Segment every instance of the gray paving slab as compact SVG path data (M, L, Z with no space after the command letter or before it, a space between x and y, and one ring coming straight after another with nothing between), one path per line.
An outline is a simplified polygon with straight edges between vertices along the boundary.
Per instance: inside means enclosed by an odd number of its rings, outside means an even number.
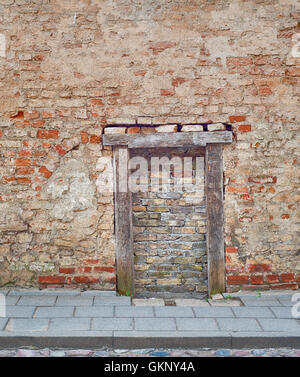
M243 304L239 301L241 300L235 300L225 299L223 300L208 300L208 301L211 306L228 307L238 307L242 305Z
M16 318L32 318L33 316L34 310L35 312L36 307L32 306L17 306L13 305L15 306L6 306L6 315L7 317Z
M154 317L154 312L153 307L141 306L116 306L115 309L115 316L118 317L143 317L145 318L150 317Z
M25 289L23 290L11 290L8 292L8 296L28 296L43 295L43 294L41 290L33 290Z
M30 306L50 306L54 305L57 297L55 296L37 296L25 295L24 297L23 295L17 303L17 305Z
M8 321L8 318L0 318L0 331L4 330L5 327Z
M209 318L220 318L218 317L224 318L229 317L233 319L234 315L231 308L227 307L207 307L209 308L201 307L194 307L193 310L195 313L196 317Z
M289 307L291 307L296 303L292 301L292 297L288 296L286 297L276 297L279 302L280 302L282 306Z
M106 291L94 290L90 290L88 291L84 291L80 294L83 296L95 296L108 297L106 296L112 297L116 297L116 291Z
M217 321L219 326L222 331L235 331L233 332L245 331L249 332L250 331L258 331L256 332L262 331L262 330L256 320L257 319L249 318L219 318L215 320Z
M276 318L287 319L293 319L294 317L293 318L291 307L272 307L271 309L274 314Z
M51 331L56 330L71 331L75 331L90 330L91 326L91 318L51 318L50 323L49 330Z
M226 297L230 296L231 297L269 297L276 296L274 297L281 296L291 296L294 294L298 292L299 294L300 290L271 290L258 292L254 291L245 291L241 290L241 291L230 293L223 293L223 296Z
M159 298L151 298L147 299L135 298L136 299L132 299L132 304L135 306L164 306L165 304L163 299Z
M195 306L208 307L210 306L209 303L203 300L197 299L175 299L176 306L189 306L193 307Z
M93 318L92 323L92 330L112 330L116 331L121 330L133 330L133 318ZM142 320L146 320L148 319L144 319Z
M176 330L175 318L135 318L135 330L142 331L161 331Z
M182 307L171 306L167 307L155 307L154 309L156 318L157 317L195 317L191 307Z
M8 294L8 296L41 296L50 295L57 296L61 295L68 296L73 296L80 295L81 291L78 289L72 290L74 289L55 289L47 288L49 289L37 290L27 290L29 289L23 290L10 290Z
M94 306L90 307L76 307L74 316L77 317L114 317L114 307L112 306L102 306L104 307L98 306Z
M93 305L93 302L94 298L89 296L88 297L76 296L60 296L57 298L56 305L57 306L78 306L89 307Z
M217 331L219 330L215 319L211 318L176 318L177 329L180 331Z
M5 304L8 305L16 305L19 300L21 296L6 296L5 299Z
M36 311L34 315L35 318L55 318L53 317L59 318L72 317L74 312L75 308L71 306L61 307L55 307L51 306L53 307L37 307Z
M55 289L55 290L48 289L46 290L42 290L42 295L49 296L47 295L65 296L79 296L81 295L81 291L79 290L73 290L67 289L69 290L63 289L65 290L59 290Z
M282 306L282 304L275 298L277 297L241 297L241 299L244 305L247 306Z
M102 306L100 305L107 306L105 305L114 306L112 305L119 306L117 305L130 306L131 304L131 299L130 297L122 296L118 296L112 297L114 296L108 297L110 296L104 297L97 297L97 295L94 299L94 305L97 306Z
M10 318L6 327L7 332L8 331L15 332L30 332L43 331L47 331L49 323L49 319L42 319L38 318L28 319L14 318Z
M281 332L279 331L291 332L295 331L296 333L300 335L300 324L294 319L266 319L260 318L262 319L258 319L259 322L265 331L275 331Z
M256 307L242 307L232 308L233 311L236 317L245 318L275 318L274 314L272 312L269 308L265 307L261 307L260 306ZM273 307L276 308L278 307Z

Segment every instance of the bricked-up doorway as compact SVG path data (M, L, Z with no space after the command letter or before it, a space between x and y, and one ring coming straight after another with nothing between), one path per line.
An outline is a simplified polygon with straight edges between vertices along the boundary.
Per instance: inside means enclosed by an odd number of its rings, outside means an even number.
M207 264L206 241L206 204L204 192L204 164L205 148L160 148L134 149L130 150L131 161L144 159L143 164L147 163L148 175L140 191L132 193L133 233L133 245L135 276L135 290L136 296L147 297L188 297L201 294L207 294ZM166 185L162 185L163 163L167 175L170 180ZM182 177L183 169L185 174L185 184L175 185ZM161 162L159 171L153 169L154 165ZM172 162L178 165L179 169L173 166ZM137 171L133 168L130 172Z
M127 295L135 295L135 289L132 209L132 194L128 188L124 193L124 181L128 176L119 168L121 164L128 166L130 155L129 150L151 148L203 148L205 152L205 168L204 187L206 202L206 215L207 219L206 238L208 289L208 293L212 294L225 291L224 231L223 188L223 143L232 143L232 134L229 130L221 132L192 132L164 133L144 135L103 135L103 145L113 146L114 170L115 224L117 289L120 294Z

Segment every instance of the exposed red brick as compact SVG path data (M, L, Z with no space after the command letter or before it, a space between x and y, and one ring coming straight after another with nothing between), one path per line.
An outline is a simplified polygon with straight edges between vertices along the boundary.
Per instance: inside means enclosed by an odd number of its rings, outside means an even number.
M42 118L46 119L50 118L54 118L55 116L55 112L53 111L45 111L43 112L42 113Z
M234 275L230 276L231 275L227 276L227 284L232 285L236 285L247 284L249 281L249 276L244 275L240 275L236 276Z
M260 276L251 276L250 279L251 284L255 285L264 284L264 279L262 275L258 275Z
M130 134L136 134L140 132L140 127L130 127L127 129L127 133Z
M151 43L150 47L148 48L152 50L154 55L156 55L162 52L167 49L174 47L175 47L176 44L174 42L163 41L159 42Z
M148 72L145 70L140 70L135 72L134 71L135 76L146 76L144 75Z
M272 94L272 90L270 88L266 87L262 88L259 88L259 94L263 96L270 95Z
M238 252L238 248L236 247L228 247L230 246L226 247L226 253L237 253Z
M17 180L17 184L29 184L31 183L31 179L29 178L19 178L18 176Z
M92 99L89 101L91 105L96 106L104 106L104 104L102 100L100 99Z
M48 170L45 166L42 166L39 170L40 173L46 178L50 178L52 174L52 172Z
M287 69L286 68L285 74L288 76L298 76L296 77L300 76L300 68L298 67L292 67Z
M290 284L286 283L287 284L270 285L270 288L273 289L286 289L297 290L298 288L298 284L296 283L292 284L291 282Z
M30 121L26 120L24 121L17 121L15 122L15 126L19 128L29 127L30 125Z
M262 184L276 183L277 181L277 177L275 176L255 176L253 177L249 177L248 180L249 182L256 183L264 183Z
M32 168L20 168L16 170L16 175L29 175L34 173L34 169Z
M174 96L174 92L173 90L165 89L161 89L160 92L161 96Z
M247 119L246 118L245 116L231 116L229 117L230 123L243 122Z
M32 157L32 152L28 150L22 150L19 152L19 156L22 157Z
M101 136L95 135L90 135L90 143L93 144L100 144L101 142Z
M92 264L92 265L100 263L99 262L99 260L97 259L86 259L88 260L84 260L83 263L86 264Z
M43 128L45 124L45 121L43 120L37 120L33 122L31 123L33 124L31 124L33 128Z
M240 197L241 200L251 202L253 201L253 196L249 194L241 194Z
M56 145L54 148L60 156L63 156L68 152L59 145Z
M89 136L87 132L82 131L81 133L80 131L81 138L81 142L84 144L88 143L89 139Z
M11 116L11 118L16 119L20 119L24 118L24 111L18 111L16 115Z
M104 279L105 282L110 283L116 283L116 276L114 275L110 275L112 276L106 276Z
M88 273L92 271L92 267L78 267L78 269L77 269L79 273Z
M251 273L256 272L266 272L271 270L271 265L269 264L251 264L247 266L247 270Z
M37 134L37 138L42 139L57 139L59 135L59 131L57 130L38 130Z
M99 282L99 277L95 277L81 276L75 276L74 279L75 282L79 283L83 283L87 284L91 283L95 283Z
M279 283L279 276L275 274L271 274L273 275L267 275L266 278L266 282L271 283Z
M283 282L291 282L295 281L295 275L292 273L283 273L278 277L280 277L280 281Z
M24 118L30 120L39 118L40 114L38 111L34 111L26 112L25 110L24 114Z
M175 77L172 81L172 86L177 87L186 81L184 78L178 77L176 79Z
M114 272L114 268L112 267L105 267L97 266L92 269L96 272Z
M226 186L226 190L227 192L240 193L248 193L248 188L246 187L240 187Z
M288 214L285 214L281 215L281 218L284 219L289 219L290 217L290 215Z
M60 273L65 274L73 274L75 272L75 268L69 267L60 267L59 270Z
M30 159L22 158L17 158L13 160L15 161L14 162L15 166L29 166L31 165L31 161Z
M49 284L64 283L65 281L65 277L63 276L39 276L38 279L40 283L49 283Z
M251 125L239 125L238 127L238 131L243 133L250 132L251 130Z

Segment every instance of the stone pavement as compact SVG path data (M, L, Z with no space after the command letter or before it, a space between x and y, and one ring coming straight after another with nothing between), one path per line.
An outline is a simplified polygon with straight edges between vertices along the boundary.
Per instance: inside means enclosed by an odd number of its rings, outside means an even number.
M173 306L165 306L163 300L133 300L129 297L118 296L113 292L89 291L21 291L9 290L0 292L5 295L5 316L0 318L0 348L37 347L85 348L98 348L103 347L132 349L133 348L202 348L262 348L281 347L300 348L300 320L292 317L292 297L297 291L288 292L240 293L227 295L218 300L168 300Z

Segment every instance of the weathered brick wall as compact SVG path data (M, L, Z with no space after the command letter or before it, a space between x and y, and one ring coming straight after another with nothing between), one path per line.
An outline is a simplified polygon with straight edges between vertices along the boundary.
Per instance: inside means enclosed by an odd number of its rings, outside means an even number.
M233 125L235 142L224 149L225 181L225 229L228 290L244 287L296 287L299 282L299 116L300 74L299 59L291 54L299 34L300 11L296 0L234 1L160 1L32 0L0 0L0 33L6 44L0 51L0 284L70 286L78 285L114 289L113 203L111 195L103 195L97 190L96 181L104 169L96 163L100 156L111 156L111 150L101 148L102 128L108 124L148 124L225 122Z
M188 150L180 148L174 149L150 148L146 150L136 150L131 153L131 157L141 157L146 159L148 163L149 174L144 185L144 190L133 194L133 231L135 262L135 277L136 293L145 296L173 294L188 295L203 293L207 293L207 266L206 243L206 206L204 192L204 162L203 151L195 149ZM191 185L179 183L181 187L176 186L177 179L182 179L182 173L170 164L170 184L169 189L161 185L163 178L162 169L158 172L151 170L151 160L154 156L160 160L168 158L171 164L180 161L183 169L184 165L184 158L192 158L191 172L185 169L186 179L191 179ZM160 181L153 181L157 177Z

